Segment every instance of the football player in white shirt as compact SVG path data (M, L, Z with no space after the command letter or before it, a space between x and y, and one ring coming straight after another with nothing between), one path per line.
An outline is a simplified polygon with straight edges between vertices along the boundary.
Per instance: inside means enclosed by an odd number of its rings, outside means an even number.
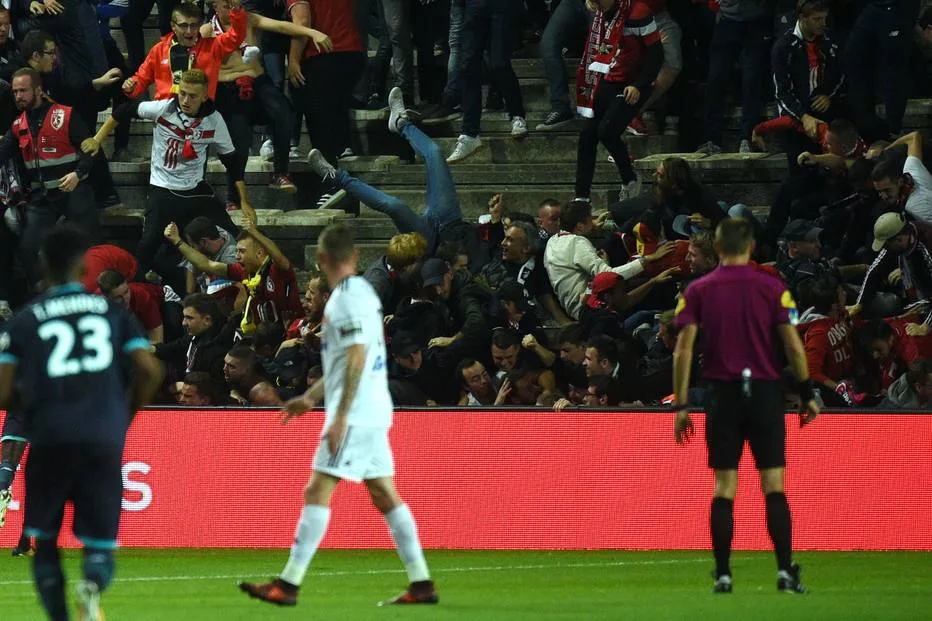
M318 262L332 291L324 311L321 336L323 375L304 395L288 402L282 410L283 422L302 415L319 404L326 394L326 416L321 441L314 458L312 475L304 493L305 501L288 561L279 578L264 584L240 583L240 589L254 598L280 605L295 606L299 587L327 529L332 495L339 481L364 482L377 509L385 516L399 555L409 576L410 585L402 594L385 603L400 604L438 603L438 598L422 551L413 515L395 490L393 460L388 436L393 407L388 387L382 311L378 297L369 283L357 274L358 251L354 248L352 233L345 225L328 226L318 239Z

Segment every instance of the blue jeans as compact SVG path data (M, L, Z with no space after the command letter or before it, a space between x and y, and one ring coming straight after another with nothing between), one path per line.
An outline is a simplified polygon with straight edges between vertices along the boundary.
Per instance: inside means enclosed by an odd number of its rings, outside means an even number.
M465 6L465 0L451 0L448 41L449 51L447 74L447 81L443 95L444 102L452 106L460 104L462 99L461 40L461 34L464 20Z
M462 33L462 64L463 92L462 101L463 115L462 134L473 137L479 137L482 106L482 64L484 52L488 51L491 82L499 87L511 117L525 117L525 111L519 83L511 63L513 42L512 27L515 8L511 0L466 0Z
M410 207L399 199L383 192L350 175L344 169L337 173L337 183L352 196L369 207L390 217L400 233L418 232L427 240L430 254L434 251L439 232L448 225L462 220L462 212L454 183L444 156L436 143L410 122L402 130L402 134L424 161L427 169L426 209L420 216Z
M543 61L550 92L551 110L559 112L572 112L573 108L569 96L566 72L562 50L571 42L575 40L583 41L593 17L587 9L584 0L562 0L555 9L544 31L540 44L540 53Z
M721 146L724 126L723 112L725 107L725 95L731 80L732 69L736 60L740 59L742 98L741 139L750 139L754 127L759 120L763 110L763 97L764 81L770 68L769 55L772 42L772 25L770 17L747 21L736 21L720 16L714 28L709 55L709 69L705 97L706 139Z
M908 95L909 77L908 71L909 39L912 28L911 23L903 23L894 7L879 7L872 4L867 4L852 27L844 53L850 105L859 130L868 141L874 141L900 132ZM876 115L875 102L875 84L878 77L882 81L886 120L882 122Z

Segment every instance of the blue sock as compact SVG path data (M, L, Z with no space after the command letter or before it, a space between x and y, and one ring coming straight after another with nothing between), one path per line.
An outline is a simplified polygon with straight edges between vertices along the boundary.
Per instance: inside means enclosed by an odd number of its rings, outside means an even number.
M34 579L42 604L52 621L68 621L68 615L65 597L65 580L60 561L60 556L56 541L52 539L36 539L36 553L33 564Z
M9 489L12 484L15 474L15 468L10 461L5 460L0 463L0 491Z
M113 551L109 550L90 548L84 548L83 574L86 580L93 582L98 586L100 592L103 592L108 586L112 580L115 568L114 555Z

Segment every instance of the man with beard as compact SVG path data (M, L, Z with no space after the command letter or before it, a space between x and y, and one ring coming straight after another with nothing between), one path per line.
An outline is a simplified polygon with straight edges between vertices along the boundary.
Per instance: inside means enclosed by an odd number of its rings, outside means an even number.
M186 332L186 336L167 343L155 345L155 355L170 367L170 379L178 381L189 373L197 371L207 372L218 385L223 379L223 358L231 344L232 338L225 337L221 332L223 325L223 317L214 299L209 295L202 293L195 293L186 297L183 302L183 316L182 325Z
M45 99L39 74L29 67L15 71L12 86L16 105L21 114L0 141L0 165L6 164L18 148L26 165L23 183L31 188L30 202L27 211L26 226L21 240L27 282L34 284L39 281L36 259L42 235L61 218L78 225L92 238L97 236L100 226L98 213L89 185L83 182L89 175L93 158L81 152L80 144L90 136L90 130L73 111L71 107L49 102Z
M260 366L259 359L254 351L244 345L236 345L224 357L223 374L228 386L232 389L231 397L243 405L264 406L279 405L283 403L274 386L260 374Z

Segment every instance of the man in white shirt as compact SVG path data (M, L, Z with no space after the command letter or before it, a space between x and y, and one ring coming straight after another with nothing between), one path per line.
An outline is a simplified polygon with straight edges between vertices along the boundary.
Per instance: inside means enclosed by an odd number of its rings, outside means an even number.
M932 226L932 177L922 161L922 135L915 131L901 137L890 145L877 163L871 177L875 189L880 197L888 206L903 209L914 218ZM891 153L891 149L905 144L907 151L907 157L901 167L896 153Z
M596 274L608 271L620 274L626 281L642 273L647 264L662 259L674 249L672 245L663 246L654 254L613 268L599 256L593 244L587 237L594 228L591 204L586 201L571 201L561 212L561 231L548 240L544 256L544 265L558 300L569 316L578 321L582 305L582 296Z
M288 562L279 578L267 584L241 583L239 588L252 597L275 604L293 606L297 601L297 592L328 526L332 494L340 481L364 482L376 507L385 517L410 580L409 589L389 602L395 604L437 603L438 599L421 547L414 518L394 487L393 459L388 436L393 407L387 380L387 355L383 335L383 313L378 297L370 284L357 274L358 251L354 248L352 232L343 224L329 226L319 237L317 261L332 291L324 310L321 340L323 376L303 395L288 402L283 409L283 423L302 415L326 399L326 416L321 441L314 459L312 475L304 494L305 501Z
M150 185L142 237L137 253L141 274L148 270L156 253L163 243L162 236L166 226L173 221L182 229L197 216L206 216L235 236L239 231L212 188L204 179L209 146L214 144L219 157L229 174L233 174L244 215L255 223L255 213L248 201L242 173L236 165L235 151L225 122L207 96L208 80L204 71L193 69L183 73L174 98L147 102L131 101L118 108L83 150L94 153L118 124L128 123L134 118L154 121L150 171Z

